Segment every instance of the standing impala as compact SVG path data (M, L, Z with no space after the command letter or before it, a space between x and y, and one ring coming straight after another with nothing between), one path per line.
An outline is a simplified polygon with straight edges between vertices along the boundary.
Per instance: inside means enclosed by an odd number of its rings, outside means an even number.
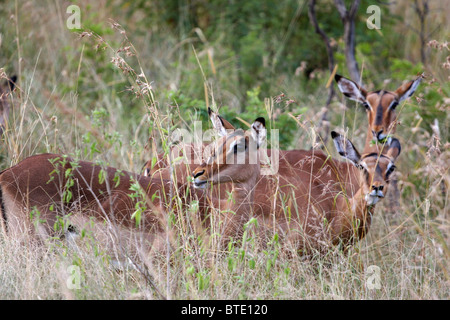
M154 179L109 167L104 168L91 162L77 161L67 156L54 154L42 154L29 157L12 167L1 172L0 179L1 224L5 233L18 238L25 236L44 238L57 234L59 223L62 219L68 219L70 226L79 216L96 218L100 221L110 221L111 225L133 229L139 221L139 230L151 241L163 230L160 223L166 212L170 210L171 197L174 193L170 180ZM223 224L227 230L227 235L234 236L230 231L233 225L238 226L243 224L239 217L248 217L251 210L255 183L259 180L258 148L265 139L264 118L258 118L253 125L251 136L246 136L241 129L230 134L224 134L217 143L219 148L207 163L213 166L212 172L208 169L212 181L216 183L233 181L232 197L240 201L231 201L215 199L212 202L226 212ZM226 167L220 165L222 170L217 171L213 164L219 159L225 160ZM193 184L197 189L204 185L198 173ZM175 185L183 198L186 190L183 186ZM141 206L142 212L138 222L136 217L137 205Z
M372 139L382 143L387 142L389 145L389 139L386 139L395 132L396 120L395 108L403 101L410 97L415 92L423 77L423 75L418 76L415 80L408 81L402 85L395 91L379 90L369 92L351 80L336 74L335 79L341 92L348 98L362 104L366 108L369 124L366 139L366 146Z

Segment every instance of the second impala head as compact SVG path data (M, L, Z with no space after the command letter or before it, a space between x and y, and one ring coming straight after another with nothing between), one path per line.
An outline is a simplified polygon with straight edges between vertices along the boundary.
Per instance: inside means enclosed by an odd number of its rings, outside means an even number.
M398 104L410 97L416 90L420 83L423 77L422 75L418 76L415 80L408 81L394 91L381 90L369 92L355 82L351 80L336 74L335 77L339 90L348 98L362 104L367 111L369 123L369 137L378 142L390 144L391 140L389 137L395 132L396 120L396 115L395 110Z

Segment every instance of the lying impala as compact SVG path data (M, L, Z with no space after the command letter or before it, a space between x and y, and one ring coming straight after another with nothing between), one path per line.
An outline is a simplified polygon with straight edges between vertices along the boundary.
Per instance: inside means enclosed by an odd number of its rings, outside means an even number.
M366 139L366 146L372 139L382 143L386 142L389 144L389 136L395 133L396 123L395 107L403 101L413 95L422 80L423 75L418 76L415 80L408 81L394 91L380 90L369 92L351 80L336 74L335 77L338 87L343 94L350 99L362 104L365 108L367 112L369 124Z
M393 137L390 144L385 148L367 145L361 156L351 142L333 131L332 136L337 151L351 162L342 162L331 159L321 151L313 150L298 150L282 152L280 159L280 170L276 176L263 176L254 184L247 185L244 189L254 186L253 216L257 218L259 225L258 229L262 238L275 232L287 241L293 242L300 251L311 249L323 250L327 244L334 245L342 242L347 245L365 236L369 228L375 204L386 195L390 176L395 168L394 163L400 152L400 142ZM194 186L205 188L206 184L215 186L220 183L215 178L215 173L231 170L240 170L239 166L233 166L223 162L218 164L214 159L222 159L220 155L209 159L193 171ZM241 229L243 223L249 219L248 215L241 217L232 214L232 230L225 230L223 234L228 236ZM228 122L223 122L215 113L210 113L215 129L223 134L230 126ZM259 132L258 126L252 125L252 131ZM236 202L243 202L241 197ZM260 136L266 136L264 131ZM246 209L246 214L252 211Z
M290 176L280 174L279 179L280 193L286 196L291 195L291 205L273 210L267 199L276 192L277 185L273 184L264 175L257 183L254 202L254 215L258 221L258 230L262 238L272 235L275 231L283 240L294 244L296 249L301 253L310 252L314 250L324 251L329 245L342 244L346 247L365 236L369 229L375 205L385 196L388 188L389 178L395 167L394 163L398 156L401 149L399 141L393 137L385 153L371 152L365 152L361 156L352 143L341 135L333 131L332 136L336 148L340 155L349 160L353 165L331 159L320 151L303 151L301 162L289 168ZM203 186L208 183L215 185L219 182L215 178L215 173L221 171L222 167L208 161L195 169L193 175L196 186ZM349 196L344 189L349 182L350 177L357 177L358 189L354 194Z
M61 219L69 219L69 224L74 223L70 219L79 216L96 218L100 221L106 220L115 225L133 230L136 225L135 219L136 205L140 202L145 205L137 230L144 232L150 242L163 231L160 223L166 212L170 210L171 181L158 179L154 179L109 167L104 168L91 162L77 161L67 156L55 154L42 154L29 157L12 167L1 172L0 177L1 223L5 233L14 237L30 236L34 238L44 238L59 234L55 227ZM250 137L241 130L223 135L217 143L219 147L213 158L228 159L229 166L221 167L221 171L212 170L208 171L216 183L232 181L232 196L236 201L213 199L213 204L225 212L222 223L226 236L233 236L250 214L254 193L254 185L259 178L260 168L258 161L258 147L264 142L265 136L264 118L260 118L255 121ZM132 197L136 188L132 185L141 187L145 197ZM184 197L186 188L176 184L174 189ZM195 186L199 188L202 184L196 181ZM201 202L205 200L200 193Z

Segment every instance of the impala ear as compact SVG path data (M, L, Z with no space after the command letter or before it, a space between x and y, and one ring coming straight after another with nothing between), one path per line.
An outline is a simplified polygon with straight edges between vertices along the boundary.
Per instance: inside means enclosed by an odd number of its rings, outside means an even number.
M216 129L220 136L226 136L227 134L227 130L235 130L234 126L231 125L228 121L224 119L217 113L212 111L212 109L208 107L208 114L213 125L214 129Z
M354 146L351 141L347 139L343 136L338 133L332 130L331 134L335 147L341 156L348 159L353 162L358 167L361 157L359 153Z
M391 160L395 162L398 156L400 155L401 151L401 145L398 139L394 138L392 138L391 142L387 151L386 156L388 156Z
M251 126L251 134L253 139L256 143L257 144L257 148L259 148L266 142L267 130L265 126L265 118L261 117L260 117L255 120Z
M395 92L398 98L399 103L400 102L412 96L418 87L420 83L423 78L423 73L414 80L412 80L400 86Z
M366 102L367 92L364 88L357 84L353 81L337 74L335 76L335 80L337 83L339 89L344 95L350 99L358 102L363 104Z

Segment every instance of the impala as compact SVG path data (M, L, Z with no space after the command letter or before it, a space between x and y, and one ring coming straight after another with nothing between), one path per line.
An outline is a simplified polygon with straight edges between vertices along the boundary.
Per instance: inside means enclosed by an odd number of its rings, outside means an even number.
M312 156L310 151L302 150L292 150L288 151L278 150L279 169L276 175L270 176L262 176L255 188L256 200L254 204L254 211L258 214L268 214L280 211L282 205L280 197L281 194L292 194L291 186L297 184L298 166ZM163 154L157 154L157 160L152 166L151 161L147 162L143 174L156 178L163 179L171 179L172 173L177 183L186 184L195 166L193 164L195 157L201 157L206 145L203 145L198 151L193 144L181 144L176 146L171 150L176 154L172 158L184 159L185 163L179 162L174 164L173 169L169 167L166 159ZM228 130L235 130L231 124L217 113L208 108L209 116L214 128L219 135L225 135ZM358 187L357 176L354 172L348 172L342 179L342 187L345 189L346 193L351 195ZM212 189L212 195L216 198L227 199L232 187L230 183L227 183ZM267 155L272 156L272 150L267 149ZM315 153L321 155L321 151ZM255 130L254 125L251 130Z
M1 172L0 177L1 223L5 233L17 238L30 236L35 239L44 239L50 236L58 235L61 220L68 219L67 226L78 229L77 220L86 223L86 217L92 217L99 221L109 221L111 226L118 226L132 230L138 225L137 231L142 231L145 237L151 242L164 231L161 224L164 220L167 211L171 210L171 196L177 191L184 200L186 188L180 185L173 186L170 180L154 179L109 167L102 167L91 162L77 161L67 156L55 154L42 154L29 157L12 167ZM258 157L258 148L265 138L264 118L260 118L255 121L251 135L247 137L241 129L231 134L223 134L217 144L219 148L208 162L210 164L220 157L225 157L229 166L220 172L214 171L213 178L217 183L229 181L233 181L232 197L241 201L237 202L216 199L212 202L226 212L223 224L227 230L227 236L235 236L230 232L232 224L240 225L239 217L247 217L252 207L254 185L258 179L260 170L259 164L249 163L249 159ZM194 184L195 188L201 188L203 184L196 178ZM137 209L142 211L138 220L136 216ZM232 163L236 159L245 160Z
M366 145L373 140L383 143L385 142L390 143L389 136L395 133L396 121L396 117L395 110L398 104L412 96L421 82L423 75L418 76L415 80L408 81L394 91L381 90L369 92L362 87L351 80L336 74L335 77L339 90L348 98L362 104L365 108L367 112L369 124L366 139Z
M219 124L219 133L222 137L218 142L218 148L214 148L214 151L209 158L194 170L192 174L194 187L198 189L206 189L210 186L217 185L223 183L229 183L231 194L229 193L228 199L216 199L215 206L220 209L220 219L222 226L222 241L226 241L230 238L238 237L243 230L244 223L248 222L253 213L253 204L255 196L255 185L260 179L259 147L265 142L266 134L265 122L264 118L258 118L252 125L251 132L251 136L245 135L242 130L237 130L231 134L227 134L226 130L223 130L223 124ZM226 209L230 206L230 202L234 204L232 210Z
M336 230L336 226L349 229L342 222L342 216L349 217L350 212L345 215L339 213L334 220L332 212L342 212L342 200L340 200L340 211L331 206L334 197L356 200L363 189L360 176L356 167L342 162L329 160L327 156L319 151L291 150L293 151L280 151L280 168L278 174L274 176L263 176L256 185L254 204L254 213L266 226L270 224L272 230L290 237L296 233L289 232L292 228L305 227L302 233L307 240L313 229L317 230L318 226L311 228L317 221L329 214L333 221L332 227ZM336 80L341 91L348 97L365 105L368 113L369 127L363 154L384 162L388 151L392 154L396 150L400 151L400 145L397 139L390 137L395 129L395 106L406 99L414 93L420 83L422 76L401 86L394 92L382 91L368 92L349 79L336 75ZM209 110L210 117L216 130L232 129L231 124L221 117ZM182 168L175 166L177 180L185 181L189 168L183 165ZM335 232L331 237L332 242L341 241L348 241L348 232L339 233ZM159 162L158 171L162 176L169 177L170 172L163 162ZM363 214L361 202L357 210L353 210L353 214ZM193 149L188 148L186 154L188 159L192 159ZM368 229L371 221L358 219L365 222L364 230ZM372 137L376 138L381 144L371 145ZM360 167L365 173L367 177L368 168ZM358 232L356 238L361 237L366 233ZM288 219L286 213L287 207L291 212ZM395 169L391 165L389 175ZM223 197L223 192L219 192L215 194ZM230 187L226 186L221 189L227 191ZM391 162L395 161L396 157L391 156ZM367 198L370 207L373 201ZM378 163L374 171L380 169ZM383 185L385 196L387 188ZM345 141L340 138L334 141ZM155 167L151 173L156 173ZM394 140L394 146L390 147Z

